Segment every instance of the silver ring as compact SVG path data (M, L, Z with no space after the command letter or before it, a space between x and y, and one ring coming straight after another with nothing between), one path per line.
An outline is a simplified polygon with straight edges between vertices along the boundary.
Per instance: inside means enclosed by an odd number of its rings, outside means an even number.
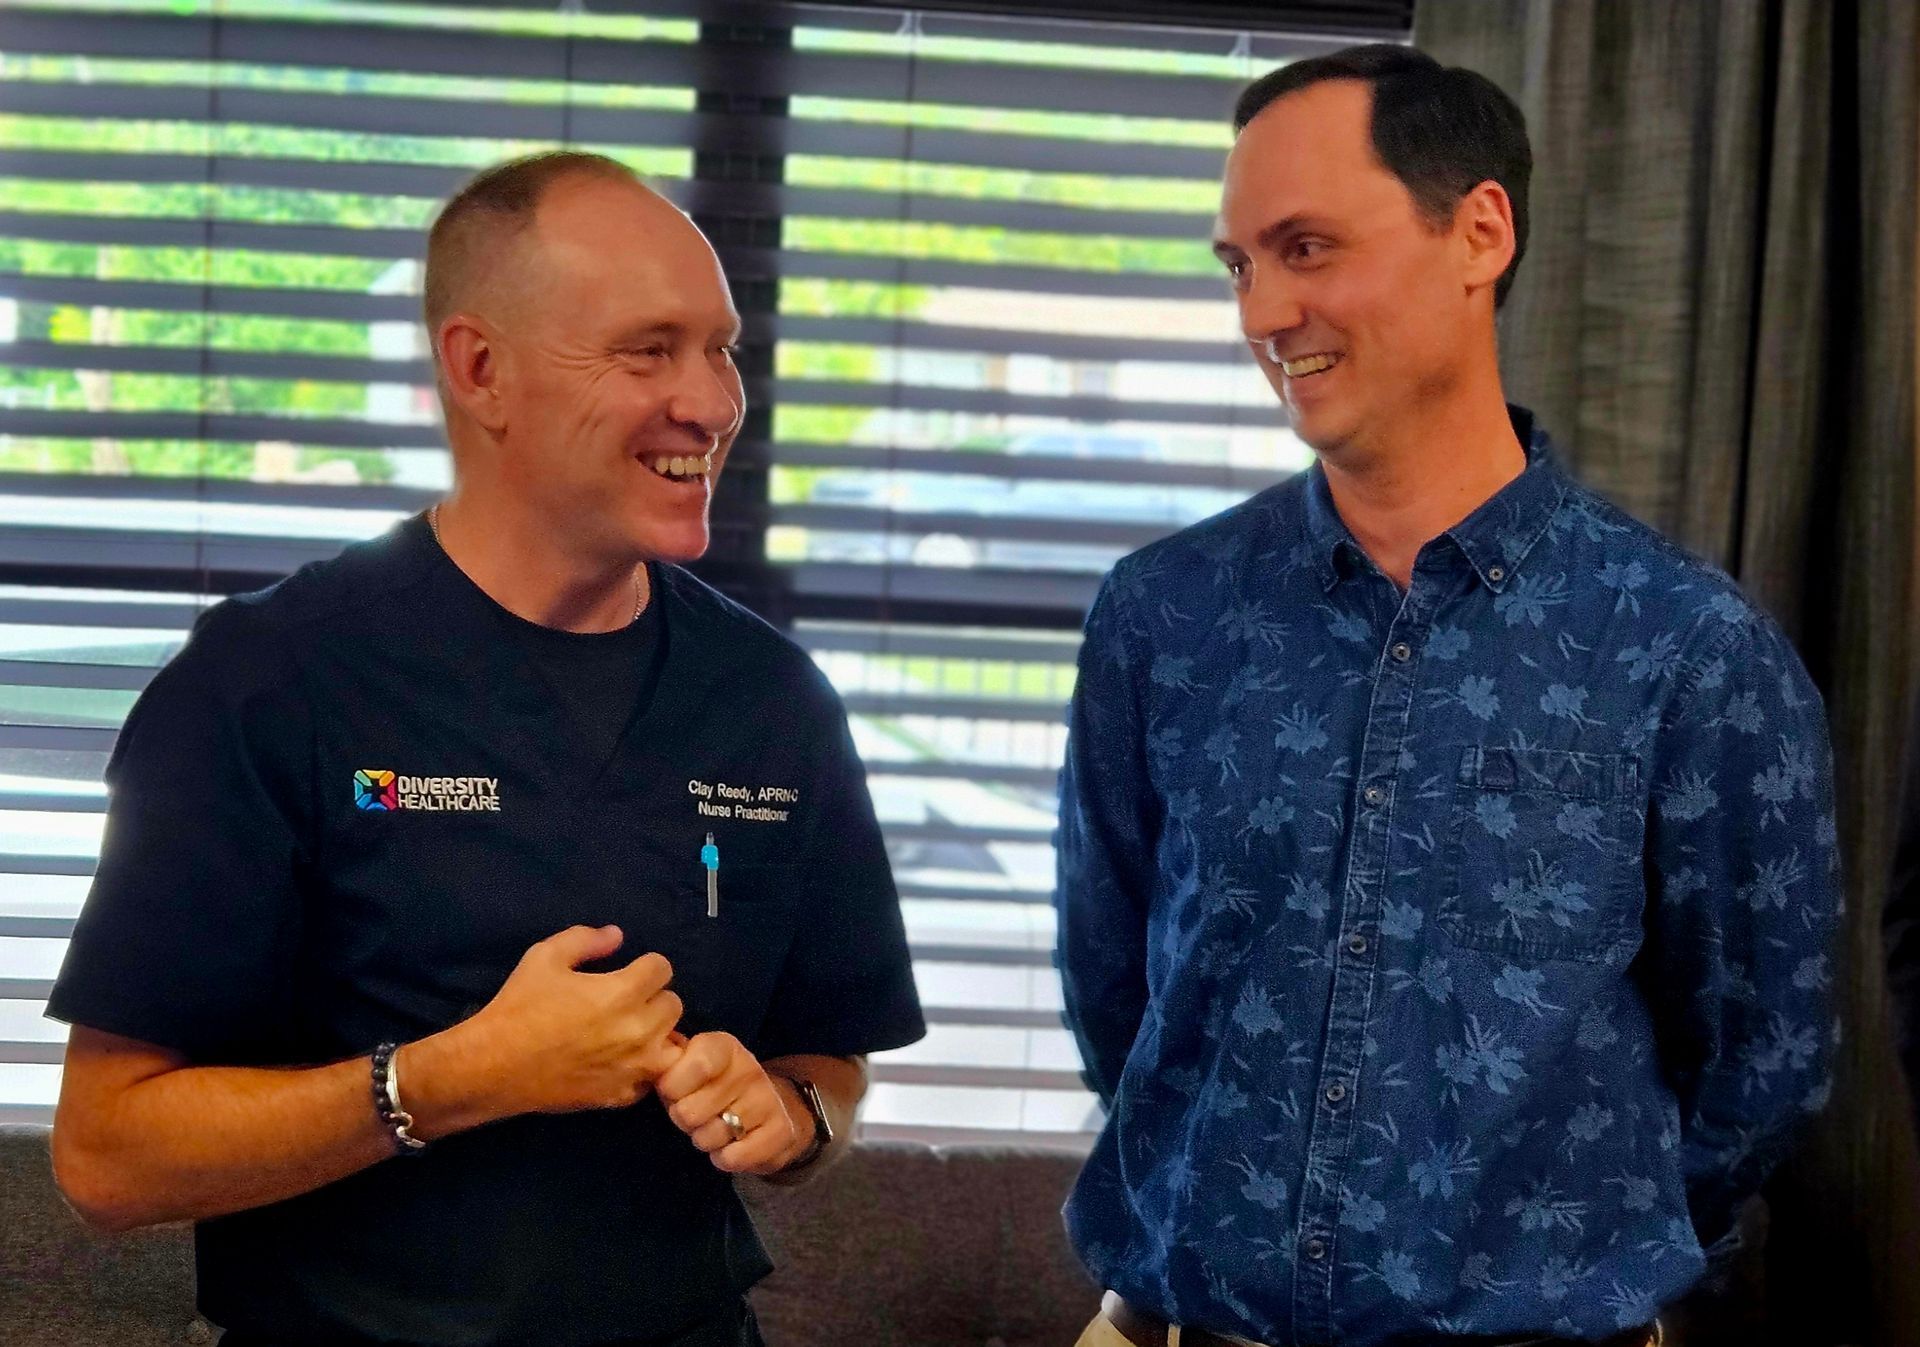
M739 1141L744 1137L746 1130L743 1121L739 1115L731 1110L720 1112L719 1119L728 1129L734 1141Z

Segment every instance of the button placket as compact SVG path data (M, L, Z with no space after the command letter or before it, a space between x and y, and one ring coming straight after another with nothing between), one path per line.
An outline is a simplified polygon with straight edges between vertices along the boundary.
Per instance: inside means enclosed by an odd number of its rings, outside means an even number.
M1426 578L1417 573L1385 635L1387 643L1374 670L1375 679L1363 740L1355 763L1359 789L1340 918L1333 991L1321 1064L1319 1120L1313 1128L1299 1227L1302 1275L1295 1282L1295 1327L1309 1342L1333 1337L1336 1313L1327 1233L1339 1216L1338 1195L1345 1189L1357 1115L1357 1090L1379 968L1368 933L1381 917L1389 881L1390 817L1414 704L1414 652L1420 645L1429 616Z

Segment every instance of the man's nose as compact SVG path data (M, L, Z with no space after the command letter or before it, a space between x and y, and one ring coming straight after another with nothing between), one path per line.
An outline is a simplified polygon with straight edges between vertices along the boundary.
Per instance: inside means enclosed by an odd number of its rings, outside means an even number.
M735 431L744 414L744 393L738 373L730 363L720 367L709 361L702 361L686 369L677 382L669 411L674 420L698 429L709 438L717 439Z
M1271 342L1300 327L1304 321L1304 311L1299 299L1297 288L1285 274L1269 270L1264 275L1257 271L1239 297L1242 330L1247 340L1272 359Z

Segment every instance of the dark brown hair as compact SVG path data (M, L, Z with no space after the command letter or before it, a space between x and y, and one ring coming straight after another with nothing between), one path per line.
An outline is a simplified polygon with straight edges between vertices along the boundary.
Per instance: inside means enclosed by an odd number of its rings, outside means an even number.
M1378 44L1350 48L1286 65L1251 83L1238 99L1232 123L1236 134L1277 99L1327 80L1357 80L1372 87L1371 138L1377 158L1410 191L1423 218L1436 229L1447 229L1460 200L1483 181L1498 182L1511 203L1515 247L1513 259L1494 287L1496 308L1504 302L1526 249L1531 153L1523 112L1504 91L1484 76L1462 67L1444 67L1427 54L1406 46Z

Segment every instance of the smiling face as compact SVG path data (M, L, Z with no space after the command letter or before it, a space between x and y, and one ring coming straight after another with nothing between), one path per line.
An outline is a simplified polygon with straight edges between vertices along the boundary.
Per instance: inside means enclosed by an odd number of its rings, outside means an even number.
M1493 304L1484 257L1454 227L1438 228L1422 215L1409 189L1380 162L1371 143L1372 89L1363 81L1339 79L1320 82L1277 99L1243 128L1228 158L1214 249L1228 270L1246 338L1301 438L1323 456L1363 457L1452 394L1473 351L1491 341Z
M514 278L496 289L494 393L498 417L489 458L495 482L573 549L606 556L685 562L701 557L709 544L708 508L715 482L744 417L744 391L733 357L741 326L716 255L696 227L671 204L634 182L579 175L551 184L511 262Z

